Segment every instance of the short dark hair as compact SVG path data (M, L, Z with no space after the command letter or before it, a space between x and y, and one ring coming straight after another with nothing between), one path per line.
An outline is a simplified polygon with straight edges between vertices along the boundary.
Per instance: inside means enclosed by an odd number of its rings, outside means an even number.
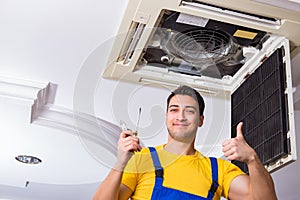
M188 86L184 85L182 85L176 89L168 96L167 101L167 108L168 110L170 99L176 95L186 95L191 97L197 101L199 108L199 112L200 116L202 116L204 111L205 105L204 99L203 98L200 94L199 92L192 88Z

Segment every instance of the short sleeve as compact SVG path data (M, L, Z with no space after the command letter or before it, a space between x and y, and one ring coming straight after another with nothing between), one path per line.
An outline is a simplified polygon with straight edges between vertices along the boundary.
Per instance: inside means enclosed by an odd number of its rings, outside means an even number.
M127 164L124 170L122 178L122 184L127 185L125 186L129 187L133 192L135 188L137 183L137 173L136 160L136 156L132 156L128 163Z
M122 183L127 186L133 191L134 191L138 183L140 178L140 174L142 174L146 172L153 171L153 166L152 161L149 150L148 148L144 148L139 152L135 152L127 164L124 170L122 179Z
M240 169L240 168L233 164L227 161L219 159L219 163L221 164L222 168L220 169L222 173L221 172L222 178L223 193L222 196L225 196L223 197L228 198L229 191L231 183L233 180L235 178L240 175L246 174Z

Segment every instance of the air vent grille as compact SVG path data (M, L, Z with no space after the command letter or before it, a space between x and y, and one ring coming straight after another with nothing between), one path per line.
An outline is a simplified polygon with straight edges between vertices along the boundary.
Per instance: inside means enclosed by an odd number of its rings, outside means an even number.
M287 131L288 133L288 122L286 104L287 101L285 93L285 65L283 61L283 49L278 49L235 91L232 95L232 137L236 137L236 127L240 120L244 122L243 130L245 139L249 145L253 147L264 164L266 165L275 161L279 158L289 153L288 146ZM234 161L232 162L246 172L248 171L247 166L243 163Z
M195 30L188 31L181 34L176 34L171 42L175 50L175 54L176 54L188 61L192 63L203 62L207 62L208 58L215 62L217 62L227 56L231 48L230 43L231 45L231 39L229 35L224 32L215 30L207 29L197 29Z

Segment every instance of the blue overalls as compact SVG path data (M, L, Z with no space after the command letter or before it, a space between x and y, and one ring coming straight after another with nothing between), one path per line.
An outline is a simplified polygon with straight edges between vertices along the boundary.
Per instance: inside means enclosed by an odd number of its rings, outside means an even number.
M218 167L216 158L210 158L212 170L212 184L208 193L207 197L203 197L199 196L189 193L174 189L165 187L163 185L163 169L160 163L160 162L156 149L153 147L149 147L151 155L155 169L155 176L156 174L154 188L152 194L151 200L165 200L169 199L176 200L184 200L188 199L195 200L212 200L215 193L218 187Z

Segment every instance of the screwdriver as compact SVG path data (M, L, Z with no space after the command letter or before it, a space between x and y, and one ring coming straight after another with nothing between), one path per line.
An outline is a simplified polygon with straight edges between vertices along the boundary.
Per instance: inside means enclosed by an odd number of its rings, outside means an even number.
M136 137L138 133L139 124L141 113L141 106L139 109L137 122L135 131L133 131L133 133ZM130 130L132 129L129 129L126 125L126 124L122 119L120 122L120 125L123 131ZM126 137L130 136L128 135L130 134L126 135Z

